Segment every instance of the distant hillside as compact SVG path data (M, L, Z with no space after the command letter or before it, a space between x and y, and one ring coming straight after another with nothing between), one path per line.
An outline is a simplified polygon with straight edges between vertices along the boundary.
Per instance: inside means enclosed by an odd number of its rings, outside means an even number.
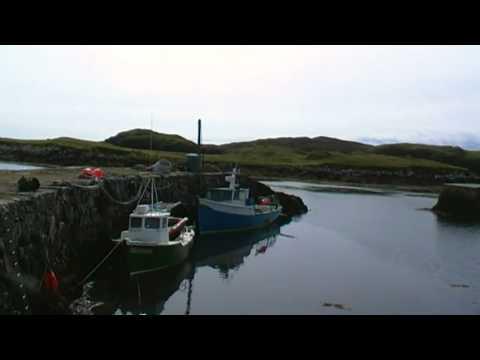
M378 145L374 148L374 152L377 153L396 156L409 156L417 158L422 158L435 160L439 161L450 160L450 161L456 159L465 155L466 151L460 147L419 144L407 143L398 143L394 144L388 144Z
M150 142L152 139L152 150L164 151L181 152L185 153L196 152L198 151L197 144L178 135L160 133L146 129L134 129L119 133L105 140L105 142L122 147L149 150L150 148ZM219 145L203 145L202 150L204 153L219 154L223 152Z
M287 137L260 139L252 141L230 143L219 145L202 145L202 152L211 155L210 160L216 162L233 162L255 164L294 164L298 166L319 164L327 164L343 166L380 167L384 168L397 167L447 167L451 166L465 168L480 174L480 151L468 151L459 147L404 143L379 145L375 146L362 143L320 136L318 137ZM153 150L184 153L198 151L196 144L178 135L163 134L143 129L136 129L122 132L106 140L105 142L126 148L145 149L150 149L150 137L152 134L152 146Z
M179 154L174 152L164 152L135 149L131 149L117 146L104 142L89 141L65 137L42 140L27 140L0 138L0 159L10 161L28 162L49 164L66 165L83 165L87 164L107 166L120 166L151 163L153 159L164 158L175 161L183 158L183 154Z
M344 153L350 153L358 151L367 151L373 148L373 146L356 142L348 141L332 138L319 136L314 138L304 137L287 137L263 139L246 142L237 142L228 144L224 144L220 146L223 150L230 151L248 148L255 149L255 147L278 146L287 147L296 151L306 153L332 151Z
M162 151L187 152L197 152L197 145L193 142L186 139L178 135L163 134L153 131L145 129L134 129L127 131L121 132L116 135L105 140L105 142L118 146L139 149L150 149L150 141L152 141L152 149Z
M219 145L202 145L206 164L223 168L229 168L236 163L242 168L249 168L257 173L282 174L284 170L289 174L301 174L322 177L321 169L350 169L408 171L413 169L430 173L447 173L469 170L480 174L480 152L468 151L454 147L411 144L398 144L374 146L360 143L325 137L310 138L306 137L290 138L285 137ZM185 164L185 153L198 151L196 144L178 135L167 135L139 129L119 133L103 142L89 141L70 138L62 138L39 140L0 139L0 159L5 160L57 164L62 165L129 166L139 164L147 164L161 158L170 159L180 170ZM152 146L154 150L150 152L150 136L152 136Z
M456 146L444 146L406 143L400 143L398 144L393 144L377 145L372 151L377 154L387 155L401 157L407 157L419 159L426 159L448 164L467 168L480 174L480 151L468 151Z

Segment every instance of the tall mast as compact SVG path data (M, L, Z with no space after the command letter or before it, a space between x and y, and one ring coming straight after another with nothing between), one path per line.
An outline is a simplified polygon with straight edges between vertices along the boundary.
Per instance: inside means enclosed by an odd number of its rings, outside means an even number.
M198 154L200 158L200 162L202 167L203 167L203 157L201 149L202 142L201 135L201 119L198 119L198 135L197 140L198 150Z
M153 139L153 113L151 113L151 124L150 143L150 154L152 157L152 153L153 149L152 147ZM153 172L154 170L152 166L151 188L151 200L152 210L154 205L153 184L154 180L153 179Z
M197 141L198 145L198 151L200 155L201 152L200 148L201 146L201 119L198 119L198 137Z
M153 113L150 114L151 126L150 141L150 149L152 152L152 145L153 129Z

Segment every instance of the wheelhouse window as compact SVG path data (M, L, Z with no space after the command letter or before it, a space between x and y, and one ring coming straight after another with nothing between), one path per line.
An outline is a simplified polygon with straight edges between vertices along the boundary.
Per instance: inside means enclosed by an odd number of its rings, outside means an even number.
M239 198L240 190L236 190L234 191L234 195L233 199L235 200L239 200Z
M234 189L236 190L228 189L212 189L207 192L207 198L214 201L221 201L242 200L246 200L248 197L248 189Z
M150 229L159 229L160 227L160 218L152 217L148 217L150 218L145 218L145 228Z
M141 228L142 224L142 218L138 217L131 217L130 220L130 228Z
M227 201L231 200L232 194L232 190L226 189L213 189L208 192L207 197L207 198L212 200L215 201Z
M248 199L249 195L249 190L247 189L241 189L239 192L238 200L242 200L243 201Z

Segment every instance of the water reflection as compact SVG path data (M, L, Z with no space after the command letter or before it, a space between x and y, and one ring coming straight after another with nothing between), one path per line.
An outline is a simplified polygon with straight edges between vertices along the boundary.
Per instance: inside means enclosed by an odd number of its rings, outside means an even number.
M191 261L167 273L159 273L127 283L124 277L113 289L111 277L105 279L101 296L97 294L95 301L109 302L108 313L157 314L340 314L480 314L480 302L480 225L455 222L436 217L433 212L417 210L432 208L437 200L429 197L407 196L381 196L361 194L335 194L292 189L288 192L301 197L309 208L309 212L300 218L295 218L286 226L281 225L249 234L201 238L196 244ZM111 267L115 273L124 267ZM344 308L334 306L343 303Z
M267 228L249 232L234 234L224 234L203 236L197 239L190 260L176 267L167 270L135 277L121 283L122 289L109 292L118 294L116 309L116 314L161 314L164 310L165 304L175 293L185 293L185 314L189 314L192 302L195 274L198 269L204 267L209 267L217 270L220 277L226 280L231 280L233 272L238 271L244 263L246 258L250 256L262 256L275 244L278 236L290 236L286 234L281 234L280 229L286 222L274 224Z
M195 269L190 262L185 262L179 266L159 272L144 275L132 278L126 281L122 287L118 292L119 298L117 299L116 314L131 314L135 315L144 314L159 314L163 312L165 304L172 295L182 286L182 291L185 290L184 280L193 279Z
M464 284L471 286L478 281L478 267L480 263L478 259L478 254L480 250L480 240L479 236L480 230L480 224L478 221L456 220L445 218L440 216L436 216L436 229L435 227L436 248L439 259L438 263L441 264L443 276L450 285L457 284ZM477 293L476 298L480 297L480 289L474 289Z
M480 221L476 219L464 219L452 218L439 215L435 214L439 228L444 228L442 229L449 228L447 229L454 228L458 228L464 230L468 229L473 231L474 230L480 230Z
M230 234L223 234L204 236L200 237L197 242L193 252L193 261L196 267L208 266L218 270L221 277L228 280L231 270L238 270L244 264L244 260L254 251L256 255L262 254L266 252L268 248L274 245L276 238L280 233L280 224L275 224L270 227L246 233Z

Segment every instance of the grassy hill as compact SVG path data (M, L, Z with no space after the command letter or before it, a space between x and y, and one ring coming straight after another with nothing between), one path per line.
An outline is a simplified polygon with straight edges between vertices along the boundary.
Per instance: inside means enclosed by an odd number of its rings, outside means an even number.
M205 155L206 162L224 168L234 163L254 169L270 169L272 173L281 168L288 168L290 173L305 171L309 169L314 171L321 167L340 169L387 169L394 170L421 169L431 172L453 172L467 168L480 173L480 151L467 151L457 147L405 144L398 144L373 146L360 143L325 137L300 137L294 138L263 139L254 141L226 144L217 146L211 145L204 146L210 153ZM0 159L4 160L71 165L126 166L150 163L160 158L167 159L181 165L185 163L185 152L197 152L196 144L179 136L155 133L148 130L136 129L122 132L104 141L97 142L63 137L54 139L40 140L21 140L0 138ZM152 135L153 151L147 150L150 146L150 135Z
M249 148L245 147L234 151L230 151L220 155L206 155L205 160L215 163L238 163L239 165L270 166L282 166L286 165L295 167L330 166L336 168L345 168L386 169L397 169L416 168L446 170L451 170L460 169L460 167L436 161L425 159L419 159L404 157L384 155L367 152L360 152L344 153L336 151L310 152L299 151L293 148L271 145L263 145L257 145Z
M263 139L246 142L239 142L221 145L220 148L226 152L243 151L246 149L260 149L266 147L274 147L278 149L279 147L293 149L297 152L306 154L310 153L321 152L321 153L331 151L346 153L351 153L357 151L367 151L374 147L373 146L356 142L348 141L326 137L317 137L313 138L305 137L284 137L280 138Z
M198 147L197 144L178 135L160 133L146 129L134 129L119 133L105 140L105 142L110 144L128 148L149 150L151 141L153 150L175 152L189 153L198 151ZM201 150L205 153L210 153L217 154L223 152L220 146L214 145L203 145Z
M461 168L438 159L415 157L404 154L397 154L376 152L375 146L360 143L325 137L310 138L306 137L286 138L263 139L254 141L225 144L220 146L224 153L220 155L206 155L207 161L222 163L237 163L241 165L264 166L290 166L303 167L328 166L336 168L394 169L421 168L430 170L435 169L443 171L453 170Z
M480 151L469 151L465 150L460 147L448 146L443 146L420 144L401 143L397 144L389 144L376 146L372 151L377 154L420 159L427 159L457 166L467 168L475 172L480 173Z
M152 149L162 151L187 152L197 152L197 145L193 142L186 139L178 135L162 134L151 130L143 129L134 129L122 132L121 132L116 135L105 140L105 142L111 144L123 147L139 149L150 149L150 143L152 143Z
M183 159L183 154L174 152L164 152L125 148L117 146L104 142L96 142L64 137L42 140L20 140L16 139L0 138L0 159L14 161L19 161L63 165L81 165L90 164L118 166L129 165L133 165L141 163L148 163L160 157L175 161Z

